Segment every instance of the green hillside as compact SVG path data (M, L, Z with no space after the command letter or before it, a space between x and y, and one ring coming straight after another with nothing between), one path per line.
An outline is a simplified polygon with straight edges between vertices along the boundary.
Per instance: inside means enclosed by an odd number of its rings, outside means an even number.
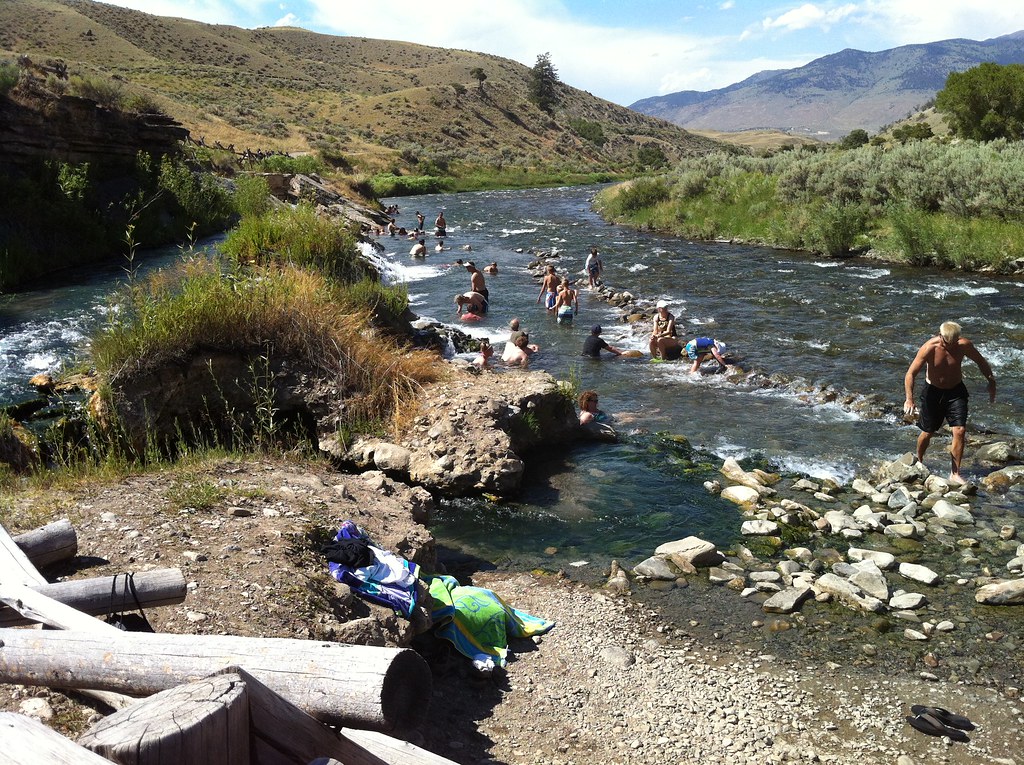
M656 118L645 116L562 84L560 105L549 115L528 102L529 67L492 55L364 38L330 36L293 28L244 29L155 16L87 0L3 0L0 4L0 58L63 59L73 75L103 75L147 96L190 129L194 137L243 149L295 152L325 149L342 154L363 171L400 168L424 171L463 166L545 168L574 171L623 170L636 166L638 150L646 144L659 148L668 160L705 152L720 145ZM487 77L482 84L469 73L478 66Z

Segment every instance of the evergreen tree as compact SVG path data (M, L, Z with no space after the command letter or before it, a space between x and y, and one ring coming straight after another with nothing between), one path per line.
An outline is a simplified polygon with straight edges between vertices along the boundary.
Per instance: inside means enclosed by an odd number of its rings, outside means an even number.
M551 61L550 52L538 55L536 63L531 70L529 84L529 99L543 111L550 113L559 102L559 97L557 91L557 86L560 82L555 68Z
M470 70L470 76L478 81L478 91L483 92L483 82L487 79L487 75L481 67L475 67Z
M953 72L948 76L945 87L936 97L936 109L945 114L951 131L955 135L982 141L989 141L1001 138L1016 140L1024 139L1024 65L1018 64L1001 65L989 62L960 73Z

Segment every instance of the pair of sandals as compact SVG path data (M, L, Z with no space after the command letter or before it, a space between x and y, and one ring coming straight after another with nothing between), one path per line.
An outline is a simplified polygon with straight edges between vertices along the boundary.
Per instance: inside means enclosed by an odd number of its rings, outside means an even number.
M911 710L914 716L906 718L907 722L916 729L928 735L937 736L948 736L952 741L969 742L969 738L964 731L973 731L976 727L967 717L953 713L941 707L932 707L921 705L912 705Z

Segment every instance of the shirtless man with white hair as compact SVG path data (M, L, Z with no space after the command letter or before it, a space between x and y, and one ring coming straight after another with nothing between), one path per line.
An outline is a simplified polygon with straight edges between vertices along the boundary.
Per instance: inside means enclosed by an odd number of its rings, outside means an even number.
M905 393L904 414L911 415L914 410L914 383L919 372L924 368L926 384L920 399L918 426L921 432L917 440L916 458L922 462L933 434L947 421L952 431L950 482L959 486L967 482L960 476L960 467L965 445L969 395L962 376L962 362L965 357L975 362L988 381L989 402L995 402L996 384L992 368L971 341L961 336L961 326L949 320L940 326L939 334L925 342L918 351L905 376Z

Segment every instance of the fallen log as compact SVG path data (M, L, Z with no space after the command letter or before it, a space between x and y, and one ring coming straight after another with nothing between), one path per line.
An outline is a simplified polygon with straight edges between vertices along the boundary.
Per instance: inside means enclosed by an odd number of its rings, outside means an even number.
M123 633L114 641L108 636L77 631L47 632L2 628L0 632L0 682L71 688L93 688L144 696L199 679L228 666L243 666L254 677L309 714L328 723L383 730L416 726L425 716L432 683L430 671L424 660L411 649L396 649L284 638L253 638L230 636Z
M28 585L47 584L47 580L38 572L32 563L2 525L0 525L0 583L8 584L12 583Z
M93 616L134 611L140 608L145 609L182 603L186 599L187 588L183 573L178 569L160 569L151 571L53 583L31 586L32 590L89 615ZM0 608L0 627L20 626L34 621L8 608Z
M34 719L26 716L10 712L0 712L0 739L3 743L3 752L2 761L7 765L38 765L43 762L52 765L109 765L109 761L68 739Z
M72 558L77 554L78 547L76 531L68 519L62 519L39 528L13 537L14 541L22 550L35 567L39 568Z

